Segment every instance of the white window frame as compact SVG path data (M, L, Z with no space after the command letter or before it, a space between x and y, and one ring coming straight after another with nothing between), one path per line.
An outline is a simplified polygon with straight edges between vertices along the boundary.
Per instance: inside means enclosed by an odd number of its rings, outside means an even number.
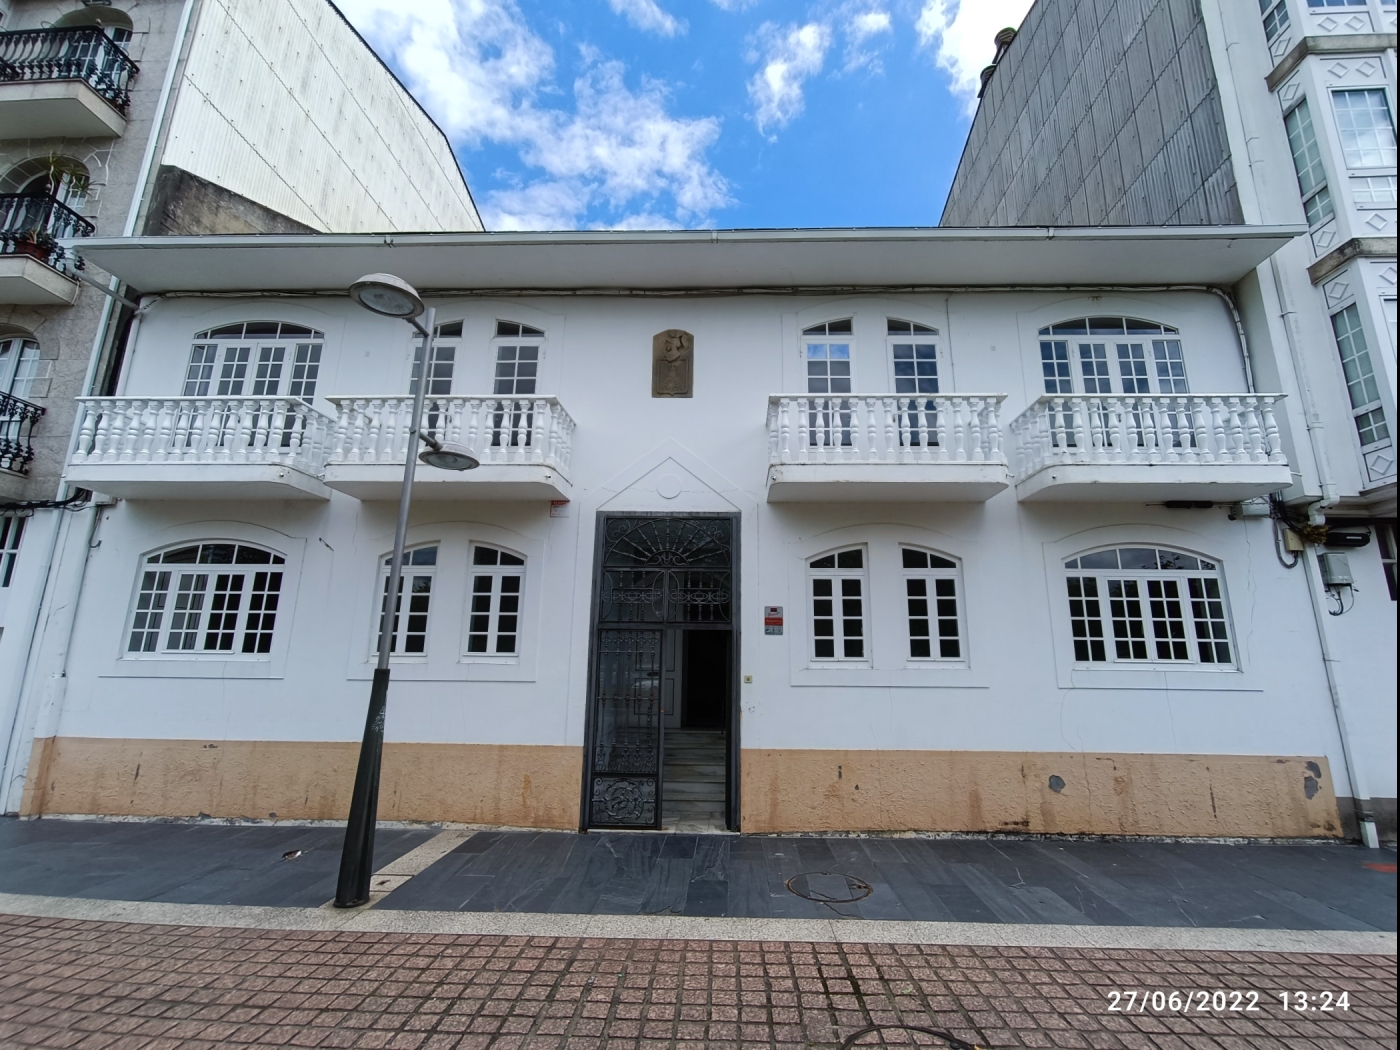
M1356 435L1363 456L1372 451L1392 445L1391 421L1382 397L1381 380L1377 375L1371 349L1362 318L1361 303L1359 299L1330 314L1329 318L1333 331L1334 343L1343 372L1343 382L1347 392ZM1367 442L1362 434L1363 418L1369 419L1365 425L1375 430L1378 426L1383 432ZM1346 370L1349 361L1356 362L1357 376L1354 382ZM1359 385L1362 395L1374 392L1374 396L1358 404L1356 389ZM1349 316L1348 329L1344 334L1338 328L1339 319ZM1355 345L1359 336L1360 347ZM1348 347L1353 351L1349 358Z
M1330 88L1335 126L1337 131L1339 147L1345 167L1350 171L1376 171L1384 174L1387 169L1394 170L1397 162L1397 147L1393 109L1389 94L1384 87L1359 87L1341 88ZM1379 136L1375 149L1378 155L1375 163L1361 163L1362 157L1348 157L1347 134L1357 134L1356 129L1344 129L1343 113L1356 111L1338 106L1339 97L1346 95L1378 95L1384 107L1385 121L1368 129ZM1382 132L1388 133L1389 141L1388 146L1383 140L1385 136Z
M939 328L901 318L887 317L886 322L886 359L890 365L891 390L900 395L935 395L944 391L946 381L942 346ZM933 361L933 375L919 375L920 362ZM931 359L926 355L920 358L920 348L933 347L933 355ZM909 325L911 330L907 333L891 331L897 325ZM919 385L932 386L932 390L920 390Z
M283 553L263 544L235 540L205 539L177 543L143 555L139 564L123 637L123 659L184 659L206 661L271 661L281 625L290 614L287 558ZM203 561L218 547L234 547L232 562ZM268 555L269 561L238 561L240 547ZM219 589L219 577L243 576L239 590ZM195 561L164 561L167 556L194 548ZM214 635L231 635L228 648L207 645ZM233 616L232 622L211 630L215 616ZM230 612L220 595L237 595L236 608ZM268 574L261 590L256 585L261 574ZM267 628L264 617L271 615L273 623ZM251 639L254 651L246 651ZM273 609L267 609L269 595Z
M1072 665L1077 670L1120 670L1132 668L1236 671L1240 666L1237 637L1230 614L1225 576L1220 560L1146 541L1140 544L1120 543L1081 552L1062 560L1059 599L1068 611ZM1085 558L1097 562L1111 554L1121 561L1120 551L1154 551L1159 568L1116 568L1095 564L1083 566ZM1181 567L1160 567L1163 555L1181 562ZM1159 628L1180 622L1180 637ZM1207 637L1199 633L1202 620L1210 627ZM1214 632L1219 624L1223 637Z
M15 565L22 543L27 517L17 515L0 517L0 588L10 588L13 579Z
M961 563L948 555L930 548L901 543L898 548L901 574L901 601L905 603L905 656L909 664L922 666L933 665L965 666L967 662L967 630ZM949 637L944 632L950 619L955 633L950 637L958 649L956 653L947 654L942 643ZM929 655L915 655L916 641L927 640ZM921 596L911 592L913 581L921 581L926 593ZM938 593L942 583L950 583L954 593L950 595ZM915 635L916 623L919 619L924 621L924 635ZM950 600L954 603L952 616L947 616L944 603ZM917 616L919 600L926 602L924 617ZM929 560L927 565L911 564L919 555ZM932 564L935 560L947 564Z
M845 317L804 327L802 331L802 351L805 392L819 396L848 395L854 391L854 354L855 342L853 317ZM831 373L832 361L846 363L845 376ZM810 362L821 361L824 367L823 375L812 375ZM815 389L814 383L825 385L826 389ZM842 348L839 354L833 355L833 348ZM813 353L818 346L822 349L814 358ZM844 331L831 332L833 326ZM844 385L844 390L831 388Z
M1300 196L1309 228L1316 229L1335 217L1335 204L1330 189L1330 178L1311 112L1308 97L1303 96L1282 115Z
M391 643L391 662L424 663L431 653L434 623L441 596L436 586L442 546L437 540L405 547L399 588L400 600L395 602L394 627ZM370 640L370 657L377 657L383 621L388 609L388 585L393 554L380 556L375 610L371 618L372 636ZM414 606L420 592L415 590L417 580L428 580L425 609L417 610ZM421 650L407 650L406 643L408 636L422 634L423 646ZM412 630L414 617L424 616L422 632ZM409 594L409 606L405 615L401 595ZM431 552L431 563L427 562L427 552Z
M542 329L516 321L497 319L491 344L492 392L499 397L533 397L539 395L540 372L545 358L546 333ZM519 375L521 367L530 365L529 353L533 353L534 376ZM502 354L511 350L511 356L503 361ZM526 385L531 389L520 389Z
M0 338L0 391L22 400L29 400L34 394L34 388L38 380L44 377L40 343L30 335L14 334Z
M462 344L463 321L439 323L435 328L428 373L429 379L425 397L429 399L452 396L456 365L460 359L458 353ZM421 348L415 339L415 348L410 366L408 393L415 394L418 386L421 363L419 359Z
M1286 0L1260 0L1261 18L1267 42L1272 43L1277 36L1288 29L1290 25L1290 19Z
M808 558L806 568L805 609L810 637L809 658L813 666L870 666L873 660L871 631L871 608L869 551L863 543L821 553ZM842 565L842 554L859 553L860 566ZM860 601L859 616L846 616L850 600ZM849 655L850 642L858 637L861 652L857 655ZM859 594L850 594L845 581L856 581ZM821 634L822 623L831 620L831 635ZM823 643L829 639L832 646L832 655L822 654ZM860 635L847 633L852 622L859 624ZM817 564L830 558L834 564L828 568Z
M473 542L469 546L466 603L462 661L467 662L514 662L519 661L525 638L525 610L528 560L524 555L493 543ZM498 651L503 617L514 617L513 647L509 652ZM479 552L492 551L499 560L504 556L517 559L518 563L486 562L478 564ZM471 647L477 637L485 637L485 648L477 650ZM512 578L517 581L515 592L508 591L503 582ZM479 589L482 579L490 582L490 590ZM485 618L485 631L477 630L481 616ZM514 599L514 611L504 608Z
M1094 331L1090 321L1111 319L1106 315L1102 318L1078 317L1041 327L1037 335L1043 394L1064 396L1074 394L1127 396L1189 393L1184 341L1178 327L1120 315L1112 318L1123 324L1122 332ZM1144 330L1133 332L1126 331L1131 321ZM1082 325L1085 331L1054 331Z
M198 333L194 337L183 380L182 397L295 397L308 403L314 399L325 340L323 332L298 323L273 321L245 321L223 325ZM306 368L314 357L314 371Z

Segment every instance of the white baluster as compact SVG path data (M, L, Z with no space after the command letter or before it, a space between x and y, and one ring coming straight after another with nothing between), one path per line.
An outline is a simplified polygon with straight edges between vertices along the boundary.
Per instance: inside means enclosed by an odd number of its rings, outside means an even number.
M1286 464L1287 460L1282 449L1279 431L1273 408L1275 402L1274 398L1265 396L1261 400L1261 410L1263 418L1264 432L1268 462L1276 464Z
M1249 462L1249 453L1241 405L1239 397L1230 397L1228 401L1230 444L1235 462Z

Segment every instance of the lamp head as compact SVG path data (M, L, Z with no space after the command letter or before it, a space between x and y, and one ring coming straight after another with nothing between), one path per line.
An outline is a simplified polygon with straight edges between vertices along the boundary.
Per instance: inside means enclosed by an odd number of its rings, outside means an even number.
M479 463L466 446L453 442L435 442L436 447L429 447L419 454L420 461L427 465L447 470L462 471L478 468Z
M410 284L393 275L381 273L362 276L350 286L349 293L352 298L367 309L382 315L407 319L416 318L424 312L425 307L419 294Z

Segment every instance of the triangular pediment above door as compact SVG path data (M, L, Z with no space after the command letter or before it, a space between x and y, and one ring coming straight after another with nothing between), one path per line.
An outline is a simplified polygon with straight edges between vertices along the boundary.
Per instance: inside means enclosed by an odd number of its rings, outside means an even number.
M675 455L667 455L605 501L598 509L610 513L635 512L658 513L732 513L741 509Z

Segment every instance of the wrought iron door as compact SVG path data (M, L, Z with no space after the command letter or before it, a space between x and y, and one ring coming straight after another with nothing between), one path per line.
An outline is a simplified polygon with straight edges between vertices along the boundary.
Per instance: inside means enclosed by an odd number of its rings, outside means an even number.
M594 668L586 822L593 827L661 827L664 687L668 631L683 626L727 627L732 621L732 520L728 518L632 517L602 519L596 593Z

